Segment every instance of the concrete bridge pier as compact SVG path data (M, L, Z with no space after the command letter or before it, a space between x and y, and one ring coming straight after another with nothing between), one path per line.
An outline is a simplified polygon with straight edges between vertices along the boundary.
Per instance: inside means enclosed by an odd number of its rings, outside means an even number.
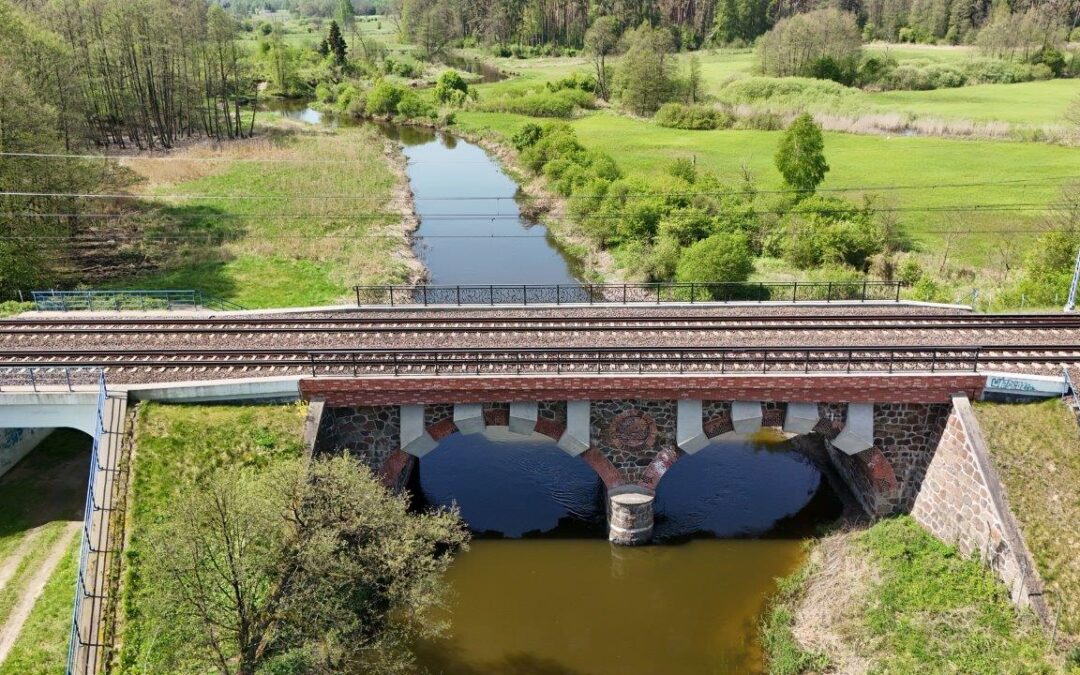
M619 545L640 545L649 543L653 537L654 515L653 508L655 497L654 491L635 485L625 485L610 489L607 494L607 513L609 541Z

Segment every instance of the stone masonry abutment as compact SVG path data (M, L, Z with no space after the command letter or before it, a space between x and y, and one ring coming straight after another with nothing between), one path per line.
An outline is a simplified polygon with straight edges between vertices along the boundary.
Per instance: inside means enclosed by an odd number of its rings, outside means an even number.
M310 380L300 383L305 396L322 400L325 407L314 446L316 452L348 451L367 463L390 487L404 486L415 463L452 433L480 434L489 426L507 427L511 433L547 435L565 451L590 465L608 489L609 538L619 543L646 543L652 532L652 496L667 470L684 455L696 453L726 434L752 434L767 426L799 439L798 448L811 444L824 450L833 466L869 515L877 518L911 510L939 443L952 408L950 391L978 389L980 380L960 375L949 378L896 378L897 402L866 401L867 395L884 398L887 382L866 382L867 378L834 378L818 383L817 393L834 399L814 400L805 387L795 387L799 399L785 399L774 378L709 378L708 387L689 387L677 378L593 378L588 387L561 387L573 394L589 394L588 398L531 400L510 395L507 380L526 379L537 393L535 378L426 379L426 402L405 378L387 381L390 391L370 386L371 380ZM770 394L771 398L719 397L720 392ZM652 396L633 396L636 385ZM835 402L844 393L848 400Z

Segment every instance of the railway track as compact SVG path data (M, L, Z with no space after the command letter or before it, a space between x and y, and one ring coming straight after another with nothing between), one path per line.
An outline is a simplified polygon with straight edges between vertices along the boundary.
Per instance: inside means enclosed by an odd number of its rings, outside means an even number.
M21 369L103 368L111 378L140 373L164 377L217 376L298 374L316 376L459 375L492 374L609 373L822 373L851 372L975 372L989 369L1060 372L1061 366L1080 364L1080 343L1039 346L996 345L984 346L834 347L603 349L559 348L519 349L373 349L349 350L269 349L120 349L93 351L64 350L0 351L0 368L9 376Z
M723 331L762 331L779 330L800 332L830 330L888 330L892 331L943 330L1080 330L1080 315L1058 314L1023 314L1001 315L951 314L939 315L907 314L880 314L861 316L819 314L786 316L760 315L711 317L678 315L641 317L583 316L531 318L485 318L435 319L427 317L330 318L184 319L139 318L134 319L0 320L0 340L7 341L69 336L267 335L312 334L362 334L395 335L508 333L610 332L614 333L673 330L696 333Z

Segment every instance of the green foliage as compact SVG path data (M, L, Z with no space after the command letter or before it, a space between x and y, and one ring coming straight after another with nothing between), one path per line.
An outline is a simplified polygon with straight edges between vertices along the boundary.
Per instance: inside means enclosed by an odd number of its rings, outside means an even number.
M467 83L457 71L453 70L447 70L441 74L434 88L434 96L436 100L442 103L448 103L456 105L461 105L465 98L469 93L469 87Z
M327 46L330 54L333 58L335 64L339 66L344 66L347 62L348 47L337 21L331 21L327 39Z
M571 118L578 110L595 107L595 99L593 95L579 89L562 89L555 92L546 90L512 93L493 98L486 98L477 105L478 109L488 112L505 112L535 117L558 118Z
M367 94L366 103L366 113L375 116L391 116L398 113L398 106L406 92L405 88L394 84L388 80L380 79Z
M235 468L219 469L181 496L167 517L148 532L146 547L148 566L159 573L145 620L161 631L164 646L156 660L169 671L211 668L222 661L235 662L239 672L254 672L273 656L304 654L322 661L334 670L377 671L392 663L410 663L407 645L413 638L438 632L424 623L424 611L440 602L440 578L456 552L467 544L468 535L456 512L409 513L409 497L390 495L367 468L348 455L281 462L256 473Z
M741 282L746 280L754 269L753 256L746 236L740 233L717 233L695 243L685 250L679 261L676 272L676 279L681 282Z
M854 14L831 8L797 14L781 20L757 42L757 52L759 67L763 73L779 77L794 76L811 76L815 68L835 69L839 72L851 69L861 58L862 35L856 23L856 18Z
M672 102L664 104L656 113L654 120L659 126L688 130L709 130L729 128L734 124L734 117L727 113L707 105L687 105Z
M770 600L759 629L763 650L768 660L768 671L770 675L799 675L812 672L826 672L830 664L828 656L823 653L806 651L798 642L793 633L795 622L794 609L803 598L805 585L812 569L808 562L789 576L778 580L776 593Z
M594 75L579 72L575 72L570 75L565 77L547 82L545 86L548 91L555 92L567 89L575 89L591 93L597 92L597 81Z
M812 193L823 180L829 169L824 156L824 143L820 127L816 124L810 114L804 113L795 119L782 137L774 159L776 165L787 185L804 193Z
M527 123L520 128L512 137L511 142L518 151L521 152L535 145L544 134L544 129L538 125L533 123Z
M909 516L881 522L858 536L857 541L879 566L878 583L864 618L866 629L875 641L877 650L887 657L885 672L1003 672L1048 673L1052 670L1044 659L1048 647L1037 629L1019 620L1004 588L995 578L993 573L977 560L965 558L953 547L939 541L924 530Z
M828 197L812 196L801 200L781 219L780 226L784 237L782 248L784 258L798 269L809 269L825 265L846 266L865 272L871 257L886 249L885 232L877 224L869 211L860 209L841 199Z
M674 99L678 93L674 59L670 56L674 47L670 32L663 28L655 28L648 23L642 23L639 27L628 32L622 37L627 47L620 62L615 83L615 91L622 105L635 114L645 116L652 115L665 103Z
M436 116L436 112L432 105L414 90L406 89L402 94L397 104L396 109L397 114L403 117L412 119L433 118Z

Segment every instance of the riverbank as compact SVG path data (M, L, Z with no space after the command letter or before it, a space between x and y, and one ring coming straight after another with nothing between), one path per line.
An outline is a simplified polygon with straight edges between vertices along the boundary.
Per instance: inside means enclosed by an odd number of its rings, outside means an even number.
M418 226L402 154L396 145L368 127L317 128L288 120L262 121L255 139L213 146L205 144L185 148L163 161L135 158L122 161L140 177L140 209L151 214L150 224L135 225L118 247L120 255L139 262L134 269L107 282L111 286L150 288L194 288L249 308L335 304L351 297L351 287L357 284L413 283L423 279L424 271L413 250L412 234Z
M961 556L956 549L933 538L908 516L880 522L866 529L835 532L810 543L807 560L799 570L783 579L760 627L770 674L781 675L822 672L851 673L963 672L968 673L1031 673L1080 672L1080 663L1070 665L1053 651L1042 626L1033 614L1015 610L1003 585L979 561Z

